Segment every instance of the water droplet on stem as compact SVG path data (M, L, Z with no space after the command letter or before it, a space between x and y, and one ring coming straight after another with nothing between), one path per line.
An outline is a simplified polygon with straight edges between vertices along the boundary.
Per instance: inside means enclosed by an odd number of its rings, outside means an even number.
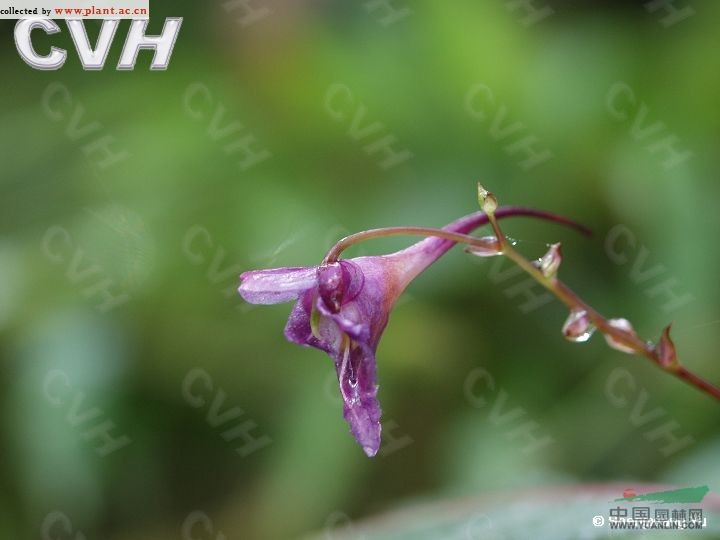
M618 338L611 335L606 334L605 337L607 343L610 347L622 352L629 354L633 354L636 352L635 348L621 339ZM607 320L608 325L615 329L620 330L628 334L633 337L637 338L637 335L632 325L627 319L621 318Z
M465 248L466 252L479 257L490 257L500 255L503 253L499 248L499 244L495 236L487 236L478 238L478 245L470 245Z
M564 337L571 342L580 343L587 342L592 336L596 329L590 320L586 310L578 308L572 310L565 323L562 330Z

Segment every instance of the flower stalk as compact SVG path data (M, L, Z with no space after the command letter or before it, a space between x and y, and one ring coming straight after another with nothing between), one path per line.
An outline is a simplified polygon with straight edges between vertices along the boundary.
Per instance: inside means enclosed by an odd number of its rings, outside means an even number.
M481 238L436 228L416 227L389 227L385 228L372 229L353 234L343 238L334 245L327 253L322 264L334 263L338 260L343 251L358 243L377 238L401 235L422 236L426 237L431 236L442 238L482 249L497 249L495 242L488 238ZM592 234L588 228L562 216L537 209L511 206L501 208L493 207L492 216L496 219L519 216L533 217L566 225L577 230L588 237ZM483 221L487 222L490 215L486 212Z
M720 388L695 374L682 365L677 357L674 345L669 335L670 325L664 329L660 342L657 346L641 339L624 319L607 319L585 302L571 289L557 278L556 272L548 275L517 251L504 234L500 227L493 207L498 205L494 195L478 184L480 206L488 213L488 218L497 238L500 252L520 267L535 280L552 293L574 313L583 312L591 324L604 335L611 346L621 351L644 356L663 370L675 376L715 399L720 400ZM619 324L620 320L628 324Z

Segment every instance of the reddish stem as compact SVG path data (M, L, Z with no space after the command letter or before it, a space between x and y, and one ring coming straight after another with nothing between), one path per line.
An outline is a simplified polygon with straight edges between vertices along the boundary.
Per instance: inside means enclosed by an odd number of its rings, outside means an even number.
M388 227L386 228L372 229L347 236L339 241L329 250L322 263L329 263L336 262L343 251L357 243L376 238L401 235L435 236L458 242L481 247L489 247L476 237L441 229L418 227ZM552 213L536 209L516 206L508 206L497 209L494 214L496 218L500 219L508 217L532 217L561 224L574 229L587 236L592 236L592 230L568 218ZM480 212L471 215L477 218L473 224L475 229L490 222L487 214Z

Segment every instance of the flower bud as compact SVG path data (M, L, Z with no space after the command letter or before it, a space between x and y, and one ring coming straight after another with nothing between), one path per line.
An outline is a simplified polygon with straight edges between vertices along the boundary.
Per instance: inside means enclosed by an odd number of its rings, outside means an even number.
M564 337L570 341L579 343L588 341L595 331L595 327L592 324L586 311L579 308L577 308L572 310L563 326L562 331Z
M479 182L478 184L478 201L481 208L486 214L493 214L498 206L498 202L494 194L485 189Z
M629 345L624 341L613 336L605 334L605 338L608 345L616 350L630 354L634 354L636 352L635 348ZM615 319L611 319L607 321L610 326L621 331L626 333L635 338L638 337L630 322L626 319L622 318L617 318Z
M542 258L539 263L540 270L546 278L554 278L557 274L559 268L562 261L562 252L560 243L556 243L551 245L548 251Z
M672 324L669 324L663 331L659 342L654 349L660 363L664 367L670 367L678 364L677 353L673 342L670 336L670 332Z

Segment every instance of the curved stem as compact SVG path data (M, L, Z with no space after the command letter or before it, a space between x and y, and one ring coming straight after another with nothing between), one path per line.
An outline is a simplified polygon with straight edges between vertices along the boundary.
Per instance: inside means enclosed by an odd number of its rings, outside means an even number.
M332 247L323 260L323 264L336 262L343 251L353 245L370 239L400 235L409 236L437 237L456 242L487 249L498 250L498 244L494 239L490 240L460 233L452 232L441 229L422 227L392 227L373 229L350 235L342 239Z
M344 250L358 243L375 238L403 235L436 236L459 243L463 243L483 248L492 248L489 241L472 236L436 228L416 227L389 227L364 231L343 238L330 249L323 260L323 264L336 262ZM588 236L592 234L589 229L580 224L562 216L540 210L530 208L509 206L497 209L494 214L496 218L515 217L521 216L538 218L562 224L571 227ZM478 212L478 227L487 224L490 220L486 214Z

